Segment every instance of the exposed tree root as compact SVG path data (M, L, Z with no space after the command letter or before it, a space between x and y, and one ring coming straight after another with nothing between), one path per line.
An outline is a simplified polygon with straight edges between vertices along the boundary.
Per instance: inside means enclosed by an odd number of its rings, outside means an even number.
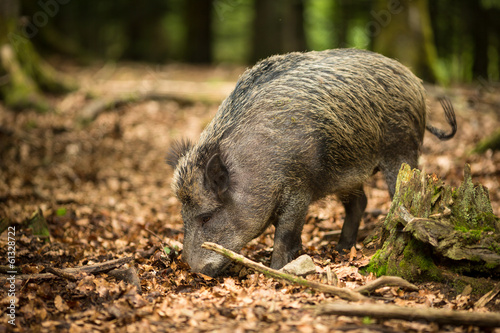
M39 111L44 111L48 110L49 106L48 102L41 92L44 91L54 93L64 93L75 89L77 85L65 76L57 72L39 57L30 41L21 37L17 37L22 40L17 42L14 47L10 44L4 44L0 46L0 73L4 73L3 78L3 83L0 87L0 94L4 100L6 105L14 109L19 109L32 107Z

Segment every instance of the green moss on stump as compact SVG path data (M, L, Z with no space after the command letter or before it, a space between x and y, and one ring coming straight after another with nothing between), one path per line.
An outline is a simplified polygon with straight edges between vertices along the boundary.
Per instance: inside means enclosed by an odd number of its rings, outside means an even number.
M472 274L476 273L494 275L500 273L500 220L493 214L486 187L473 184L469 165L464 168L464 181L460 187L456 189L446 185L435 176L429 176L416 169L412 170L408 165L403 165L400 171L392 204L384 223L380 237L382 246L372 258L365 271L372 272L377 275L387 274L400 276L411 281L441 281L443 265L448 265L447 269L454 272Z

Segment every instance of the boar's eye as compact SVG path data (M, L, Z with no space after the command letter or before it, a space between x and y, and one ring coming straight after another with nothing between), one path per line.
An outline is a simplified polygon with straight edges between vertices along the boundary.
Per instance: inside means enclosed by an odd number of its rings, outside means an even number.
M205 213L207 214L202 214L197 217L197 219L200 223L202 226L209 222L211 220L212 216L212 214L210 213Z

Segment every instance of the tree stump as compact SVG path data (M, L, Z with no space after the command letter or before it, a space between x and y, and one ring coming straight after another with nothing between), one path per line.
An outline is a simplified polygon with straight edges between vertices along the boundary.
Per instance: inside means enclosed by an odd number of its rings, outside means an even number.
M385 220L379 237L375 237L380 248L372 258L366 270L379 275L397 275L411 281L431 280L436 281L442 280L446 270L456 273L471 275L500 275L500 219L494 215L486 188L479 184L474 185L471 176L470 166L465 166L463 183L457 188L446 185L434 175L427 175L416 169L412 169L404 163L398 175L396 190L390 210Z

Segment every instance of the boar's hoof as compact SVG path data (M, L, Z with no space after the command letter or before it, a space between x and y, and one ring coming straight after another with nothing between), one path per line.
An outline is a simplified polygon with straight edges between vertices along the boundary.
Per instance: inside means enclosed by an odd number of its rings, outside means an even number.
M335 249L340 253L338 254L344 254L347 252L349 252L352 247L355 246L355 243L351 244L346 242L347 243L338 243Z

